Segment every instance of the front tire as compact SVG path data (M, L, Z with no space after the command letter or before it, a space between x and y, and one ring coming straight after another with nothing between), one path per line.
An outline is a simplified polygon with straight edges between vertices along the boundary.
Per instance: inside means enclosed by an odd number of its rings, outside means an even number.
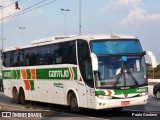
M73 93L71 93L70 96L70 110L73 112L78 112L79 110L77 99L75 94Z

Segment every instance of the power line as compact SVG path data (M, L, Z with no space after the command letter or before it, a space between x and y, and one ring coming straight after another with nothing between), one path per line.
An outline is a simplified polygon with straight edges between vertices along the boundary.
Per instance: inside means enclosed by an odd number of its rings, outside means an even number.
M17 0L17 1L5 6L2 7L5 8L10 6L16 3L16 2L20 2L22 0Z
M44 4L37 7L36 8L35 6L36 6L48 0L44 0L42 1L41 1L29 7L24 9L19 12L12 14L3 18L4 19L8 19L13 17L18 16L23 14L34 10L49 4L56 1L57 0L53 0L49 2ZM35 7L34 9L33 6L34 7ZM32 7L33 9L31 9ZM29 11L29 9L30 9L30 10ZM2 19L1 18L1 20L2 20Z
M47 0L43 0L31 6L20 11L16 13L9 15L3 18L6 19L16 15L17 14L18 14L24 11L33 7L46 1Z

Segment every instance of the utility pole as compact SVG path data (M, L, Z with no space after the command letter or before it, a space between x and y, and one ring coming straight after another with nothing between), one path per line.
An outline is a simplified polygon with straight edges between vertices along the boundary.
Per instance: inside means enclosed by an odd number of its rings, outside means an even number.
M82 20L81 15L81 0L79 0L79 37L82 33L82 23L81 18Z
M0 62L1 66L1 73L2 71L2 57L3 45L4 42L3 39L4 41L3 36L3 6L0 6L1 8L1 64Z

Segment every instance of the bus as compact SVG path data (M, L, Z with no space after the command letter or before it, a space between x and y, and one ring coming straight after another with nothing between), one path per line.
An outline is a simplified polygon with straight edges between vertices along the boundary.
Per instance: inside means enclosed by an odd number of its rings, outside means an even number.
M98 110L101 109L106 109L110 108L116 111L120 111L124 107L128 106L143 105L148 103L148 83L146 75L145 53L142 49L140 42L137 37L129 35L113 34L94 34L96 35L73 36L58 36L32 41L29 45L16 47L11 47L3 50L3 72L4 93L5 95L14 99L18 103L24 104L28 101L34 101L54 104L65 105L69 106L70 110L74 112L78 111L81 108L86 108Z

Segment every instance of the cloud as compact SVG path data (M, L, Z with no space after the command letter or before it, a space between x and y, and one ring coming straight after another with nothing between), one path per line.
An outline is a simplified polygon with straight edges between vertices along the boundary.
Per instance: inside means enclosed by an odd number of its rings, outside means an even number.
M132 25L137 27L142 25L146 23L152 23L159 22L160 20L160 13L151 14L150 15L148 11L138 7L130 10L128 15L127 17L122 19L120 23L122 25L127 25L125 26Z
M3 18L4 18L17 12L19 11L15 9L15 4L12 4L13 2L10 0L1 0L0 3L1 6L3 6ZM2 18L2 14L0 14L0 19ZM4 23L5 22L9 20L7 19L8 20L4 19ZM2 12L1 9L2 10L0 7L0 13ZM11 3L12 5L10 5ZM9 5L11 6L8 6Z
M125 11L127 14L126 18L122 18L120 21L120 25L124 25L127 26L132 25L137 27L142 25L146 23L151 23L160 22L160 13L152 13L152 14L147 10L142 8L141 6L143 2L146 2L143 0L113 0L106 5L104 9L106 11L104 12L109 11L116 12L121 10L125 10Z
M112 10L116 11L114 10L120 10L121 8L128 7L132 7L130 8L138 6L141 2L143 0L113 0L107 4L103 9L105 11Z

